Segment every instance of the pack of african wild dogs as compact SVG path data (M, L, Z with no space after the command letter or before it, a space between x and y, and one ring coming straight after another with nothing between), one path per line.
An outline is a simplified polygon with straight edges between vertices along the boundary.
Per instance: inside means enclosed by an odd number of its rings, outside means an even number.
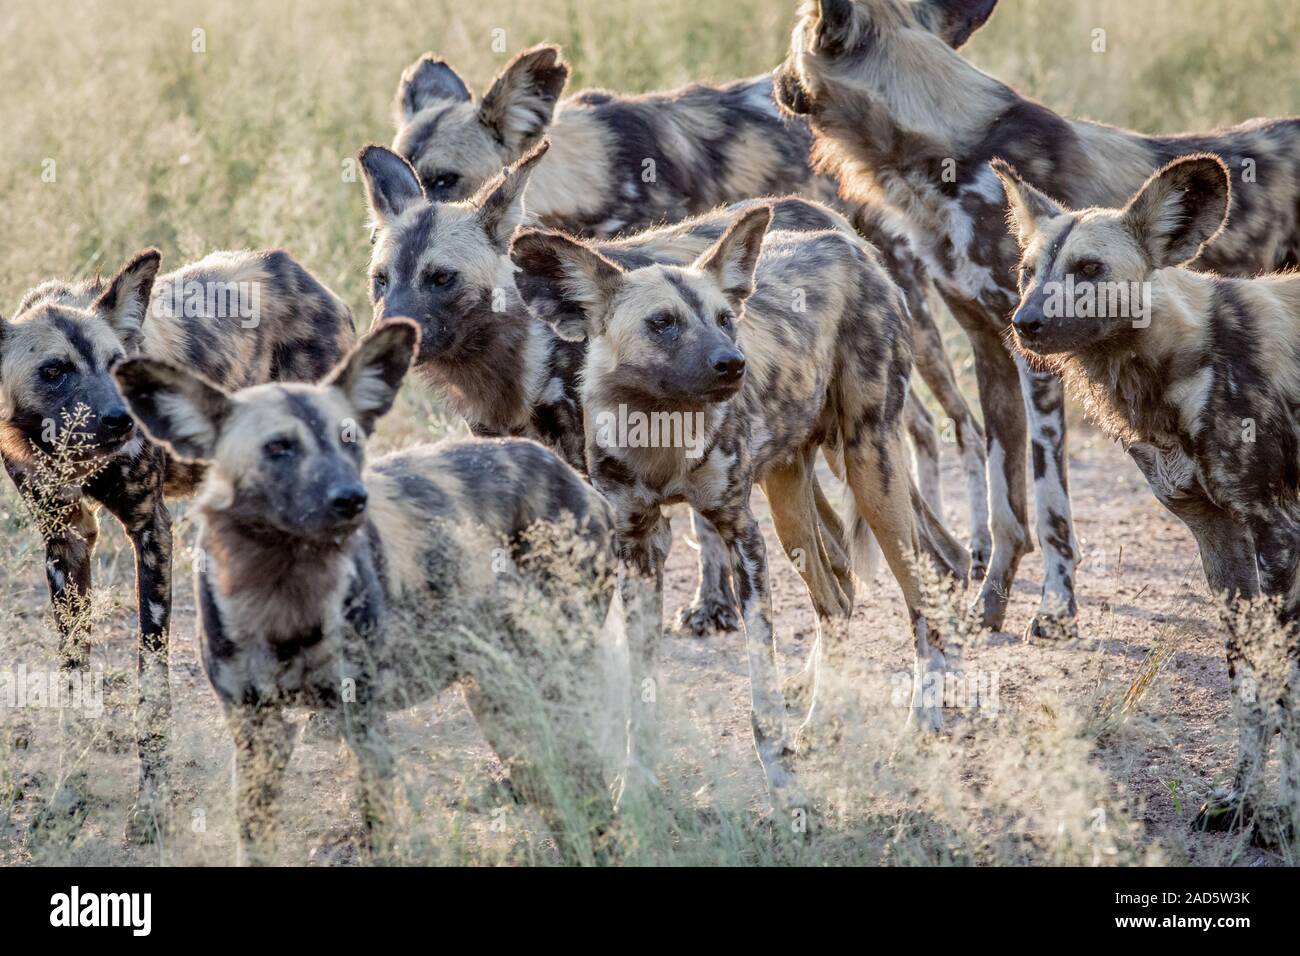
M368 334L359 335L347 305L286 250L221 252L165 273L157 250L135 254L114 277L39 283L0 326L0 453L19 491L44 487L49 456L72 458L40 522L62 666L72 675L87 667L92 558L101 508L120 522L134 546L138 617L138 791L127 839L155 840L171 825L169 643L174 548L168 498L192 495L200 524L194 582L202 659L233 738L240 859L269 860L297 708L325 713L356 756L366 851L381 862L393 849L394 759L386 718L458 684L517 792L540 811L565 859L616 858L620 795L587 742L538 751L524 727L563 717L573 685L547 676L592 666L591 629L617 624L627 644L623 782L654 786L657 744L654 683L672 505L688 505L699 554L698 590L674 623L695 635L737 631L749 667L753 737L775 813L808 814L798 763L827 673L844 664L855 589L879 554L903 592L915 641L909 728L942 733L944 712L921 688L957 664L922 590L928 576L971 590L981 626L1002 631L1019 564L1036 539L1045 559L1041 606L1023 631L1041 641L1075 638L1077 546L1067 492L1066 393L1128 451L1156 497L1196 537L1209 589L1219 596L1239 739L1235 781L1202 808L1195 825L1287 839L1300 827L1300 446L1300 118L1258 119L1215 131L1156 137L1062 116L975 68L959 50L993 13L996 0L802 0L785 62L756 78L641 95L566 90L570 71L555 45L518 53L479 97L445 60L427 54L399 75L393 144L359 151L371 224ZM762 487L776 537L802 577L820 625L805 666L783 680L776 653L767 546L750 500ZM475 435L368 458L365 444L413 371ZM961 543L943 524L936 422L911 385L916 370L948 420L967 491L970 539ZM1286 643L1285 676L1262 695L1239 609L1262 600ZM964 401L930 307L937 297L972 343L981 416ZM212 299L187 294L210 286L257 290L256 322ZM565 640L539 642L519 593L548 602L547 621ZM1280 782L1270 794L1263 768L1278 737ZM537 529L563 530L572 547L538 547ZM1036 518L1030 531L1026 474L1032 474Z

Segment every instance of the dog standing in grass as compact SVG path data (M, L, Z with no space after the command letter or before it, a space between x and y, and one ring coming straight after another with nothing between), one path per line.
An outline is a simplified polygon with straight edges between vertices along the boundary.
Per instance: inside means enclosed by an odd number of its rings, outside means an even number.
M969 501L973 576L982 577L991 549L984 435L960 391L929 305L930 281L898 217L876 201L840 202L833 179L815 174L810 164L811 132L806 122L781 115L773 99L771 76L763 75L720 85L697 84L678 90L633 96L591 89L560 100L570 74L557 46L543 45L523 51L506 65L481 99L475 99L461 77L444 61L427 54L403 72L395 100L395 151L412 163L428 198L436 203L469 200L505 166L516 164L546 136L553 146L533 171L526 202L530 222L576 235L600 239L628 236L755 197L797 195L838 208L879 251L882 263L908 299L917 369L952 422L952 438L962 459ZM726 553L714 530L693 513L693 527L700 546L700 590L679 617L684 627L698 634L738 627ZM943 516L939 477L939 437L925 404L912 392L904 415L914 448L920 489L936 514Z
M208 559L196 574L203 659L235 739L239 836L245 860L262 861L273 851L274 805L295 738L286 710L300 705L333 713L360 765L361 806L371 852L383 860L392 850L393 757L384 714L415 705L460 679L480 728L510 771L514 789L537 803L569 863L595 860L613 808L596 755L581 734L592 716L570 703L590 679L595 640L612 596L615 561L610 510L601 497L562 461L533 441L513 439L417 446L365 464L365 439L392 404L417 348L418 330L408 321L380 325L318 385L265 384L230 394L173 365L145 358L126 360L114 372L133 414L175 457L209 466L197 506L203 522L199 547Z
M790 54L775 75L777 100L813 126L818 169L836 176L846 194L881 198L902 215L936 287L971 340L989 444L990 501L993 505L993 557L979 599L986 627L1001 629L1019 561L1033 548L1027 520L1026 439L1032 464L1038 544L1044 551L1043 599L1027 630L1031 635L1051 637L1076 633L1075 573L1079 555L1068 498L1064 393L1059 380L1010 352L1003 337L1020 297L1016 282L1017 244L1005 225L1005 198L988 161L1000 156L1054 196L1076 208L1121 205L1157 168L1186 153L1211 152L1223 158L1242 188L1233 188L1233 213L1224 234L1205 250L1196 267L1245 276L1300 264L1300 119L1257 120L1209 133L1155 136L1061 116L974 67L957 50L992 15L997 0L803 0L792 36Z
M0 320L0 455L45 538L47 580L61 636L60 659L64 669L88 666L91 569L97 534L96 504L121 521L134 549L139 623L139 698L137 724L140 776L137 800L127 821L130 839L150 840L159 828L165 803L170 705L168 666L172 549L171 518L163 497L190 494L200 477L199 469L170 457L139 433L111 377L111 369L129 355L143 354L179 363L230 389L271 381L312 381L331 369L356 339L348 307L286 252L220 252L159 278L160 253L151 249L134 256L112 280L48 281L26 293L13 320Z
M1241 735L1234 787L1203 806L1197 824L1217 829L1246 824L1267 841L1300 830L1300 674L1300 637L1300 442L1295 419L1300 400L1300 273L1288 272L1243 279L1189 270L1186 265L1206 253L1227 222L1232 187L1229 171L1216 155L1195 155L1175 161L1157 172L1123 208L1068 211L998 160L993 167L1005 189L1022 255L1019 275L1022 297L1013 322L1017 343L1041 365L1058 372L1097 421L1125 445L1159 500L1188 527L1197 541L1209 587L1229 605L1227 659ZM1278 624L1286 644L1277 661L1260 661L1259 635L1234 625L1233 606L1263 595L1278 602ZM1281 816L1273 815L1262 796L1270 735L1281 729Z
M370 270L376 320L399 314L415 315L427 330L416 367L479 432L527 435L549 444L579 467L587 467L594 424L581 391L591 340L555 329L552 314L530 312L507 248L523 216L522 196L545 147L540 146L465 202L432 202L409 163L389 150L373 145L360 154L377 231ZM907 389L895 395L893 371L910 372L905 306L869 248L843 217L809 200L789 198L767 202L754 200L620 239L591 242L593 253L628 271L659 267L691 268L714 248L739 215L770 214L773 235L782 237L781 273L772 272L760 299L776 327L776 344L763 335L762 380L774 405L747 408L760 450L778 433L793 441L797 419L815 405L818 376L837 374L846 390L861 363L872 367L853 406L876 399L891 478L900 489L907 459L894 459L892 400L904 401ZM827 632L852 612L853 584L845 532L813 476L813 460L800 456L771 481L781 489L769 498L789 531L789 548ZM944 553L947 566L965 568L965 555L917 494L906 505L907 541L915 528L922 551ZM852 361L820 356L806 349L799 336L830 335L842 325L845 349L851 349L858 324L862 353ZM835 427L827 426L822 443L811 441L803 451L826 449L833 468L844 474ZM654 632L641 642L651 654L659 636L658 603L637 618ZM793 251L806 252L814 270L799 281ZM812 667L798 681L804 711ZM756 671L755 695L761 703L771 697ZM750 645L759 654L765 640L755 634ZM749 478L741 472L735 494Z
M672 538L662 506L687 502L712 523L728 546L748 649L754 738L776 806L791 810L805 805L791 765L792 750L775 654L766 548L749 503L754 483L763 485L782 547L793 557L826 555L813 472L816 454L826 447L852 491L857 515L874 531L905 597L915 632L917 683L945 668L942 637L922 616L916 561L933 559L942 571L964 579L969 557L921 502L907 465L902 417L911 375L910 327L905 300L864 241L847 229L768 231L773 209L760 203L736 215L716 241L688 265L622 266L590 244L557 232L521 229L511 247L518 289L531 311L565 340L588 342L580 389L591 480L612 504L626 580L630 647L635 687L653 678L660 628L664 561ZM801 571L823 626L808 672L814 704L819 668L843 661L843 619L834 576L821 574L831 561L819 556ZM676 417L695 440L648 443L623 437L616 423L636 415ZM912 716L937 726L938 710L920 705L918 693Z

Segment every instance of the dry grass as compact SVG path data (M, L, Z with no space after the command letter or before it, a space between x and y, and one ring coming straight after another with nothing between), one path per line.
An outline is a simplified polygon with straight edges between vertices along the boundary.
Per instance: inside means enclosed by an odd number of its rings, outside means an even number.
M575 70L575 85L640 90L767 71L784 56L793 0L627 3L581 0L259 3L84 4L69 0L9 0L1 26L0 197L11 240L0 246L0 310L11 312L23 290L48 277L113 269L136 249L156 244L171 267L222 247L284 246L342 296L365 323L365 200L349 162L363 143L390 139L389 104L401 67L429 48L446 55L478 90L515 50L543 39L560 42ZM661 793L626 807L618 837L625 862L686 864L849 863L1080 863L1237 862L1250 852L1238 841L1197 848L1181 830L1152 834L1132 764L1160 752L1159 787L1183 812L1212 782L1183 753L1187 735L1172 714L1164 665L1184 634L1177 623L1160 626L1146 658L1092 672L1084 688L1048 686L958 718L945 736L925 742L897 734L901 721L887 665L840 676L834 698L842 739L804 762L819 812L811 840L786 831L768 815L755 782L755 760L724 713L737 702L696 681L663 701L667 748ZM231 860L230 748L192 646L193 613L185 546L178 547L173 664L178 813L176 832L159 847L129 850L119 836L134 780L131 716L135 696L131 553L119 532L105 519L95 579L116 602L97 606L92 660L106 673L106 711L71 748L49 709L0 709L0 862L219 863ZM1153 131L1192 129L1295 110L1300 94L1295 61L1300 9L1286 0L1199 0L1006 2L967 52L982 67L1061 111ZM501 772L450 695L396 719L403 792L401 858L418 863L551 863L558 859L539 821L494 785ZM0 500L0 667L53 668L58 645L46 613L40 542L6 481ZM285 862L350 862L356 821L338 744L308 733L290 769ZM458 430L417 388L409 388L371 452ZM84 791L86 808L42 839L31 830L65 780ZM1112 641L1102 614L1083 659ZM950 326L949 345L965 371L969 350ZM986 649L970 641L966 665L977 671ZM1107 53L1090 50L1094 28L1106 29ZM193 531L182 518L176 532L187 543Z

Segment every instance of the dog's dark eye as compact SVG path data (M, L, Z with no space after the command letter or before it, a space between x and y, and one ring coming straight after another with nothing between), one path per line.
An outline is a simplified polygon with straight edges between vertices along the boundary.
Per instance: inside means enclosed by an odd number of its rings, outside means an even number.
M1076 266L1075 271L1087 278L1094 278L1101 274L1104 270L1104 265L1100 262L1096 260L1086 260L1079 262Z
M433 182L433 189L449 189L457 185L460 179L460 175L453 172L445 172L437 175Z
M388 286L388 277L386 273L381 271L374 274L372 279L375 296L381 296Z
M296 454L299 446L295 439L288 437L282 437L267 442L263 447L263 453L269 460L284 460Z
M717 324L724 329L730 327L734 319L734 313L730 310L723 310L717 314Z
M439 270L427 274L426 281L436 287L444 287L453 284L458 275L454 272Z
M678 321L676 315L672 313L661 313L651 317L648 321L648 325L653 332L662 334L674 330L677 326Z
M53 361L47 363L40 367L39 373L42 379L47 381L54 382L61 380L71 369L70 363L63 361Z

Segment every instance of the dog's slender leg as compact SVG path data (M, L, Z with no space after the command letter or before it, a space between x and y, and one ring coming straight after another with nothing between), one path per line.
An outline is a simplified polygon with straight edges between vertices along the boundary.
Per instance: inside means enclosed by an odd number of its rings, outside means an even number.
M940 333L924 293L913 295L909 289L908 302L912 314L915 369L952 423L954 441L961 456L967 489L970 529L971 576L973 580L983 580L989 563L992 547L989 525L989 503L985 435L958 385ZM941 519L943 511L930 504Z
M819 616L849 617L852 609L852 591L843 589L836 564L848 562L842 546L836 539L835 526L827 526L818 503L820 493L809 456L798 456L792 464L774 466L765 474L762 484L771 509L775 531L786 553L803 579ZM831 511L831 516L843 535L842 527Z
M381 863L394 862L394 774L395 760L387 729L387 716L369 700L362 700L355 704L344 704L342 713L344 738L358 762L358 805L366 832L366 851L371 861Z
M565 865L587 865L608 860L609 847L603 843L613 821L613 805L605 781L598 751L578 728L567 726L575 715L557 702L550 707L550 727L541 728L520 720L515 686L497 686L489 678L468 683L464 689L466 701L495 753L509 770L510 785L520 800L536 809L548 826ZM544 751L564 768L564 773L546 772L535 763L537 754ZM544 741L541 736L555 731L551 739Z
M1300 599L1297 595L1297 569L1300 564L1300 523L1283 509L1269 509L1269 513L1259 516L1251 525L1255 546L1261 592L1278 600L1280 621L1283 627L1293 628L1300 611Z
M913 389L909 391L905 412L908 431L911 438L915 456L917 480L922 495L934 513L941 518L943 514L938 437L933 418Z
M92 559L98 536L97 519L83 497L70 506L67 516L60 524L59 532L45 538L47 581L60 638L60 667L69 671L84 669L89 663L90 593L92 582Z
M227 722L234 738L236 814L238 825L240 865L263 865L275 862L276 806L284 772L295 744L293 728L280 707L272 705L238 705L227 708Z
M858 512L875 533L885 558L902 591L914 628L915 647L913 691L909 723L924 729L939 730L942 721L941 704L933 699L932 687L943 687L943 675L947 666L941 634L932 631L922 612L922 597L916 562L923 559L912 504L913 484L905 473L899 473L895 465L902 450L901 437L894 435L883 443L883 452L874 440L863 441L846 450L846 472Z
M1272 637L1262 639L1255 628L1230 628L1228 648L1235 711L1240 727L1240 750L1234 784L1239 810L1230 823L1255 815L1254 841L1272 847L1289 838L1295 794L1290 780L1297 772L1294 753L1295 727L1290 708L1293 676L1298 663L1294 650L1297 639L1297 569L1300 562L1300 527L1294 514L1283 508L1262 508L1249 524L1254 543L1261 593L1278 602L1276 627L1280 629L1281 647ZM1279 748L1279 807L1265 803L1264 778L1270 740L1275 730L1282 732Z
M691 510L692 532L699 546L699 580L696 594L691 603L680 610L678 618L681 628L703 637L713 631L724 632L736 630L739 625L734 592L731 581L730 560L724 542L710 522L696 511Z
M1238 727L1238 751L1232 787L1215 792L1201 808L1194 821L1194 828L1205 830L1225 830L1252 826L1261 802L1264 767L1271 730L1247 650L1252 635L1241 632L1235 613L1239 602L1250 602L1261 593L1252 532L1214 504L1194 482L1180 488L1173 487L1158 465L1158 451L1151 446L1136 445L1128 450L1143 471L1156 497L1189 528L1197 541L1208 586L1225 604L1224 622L1227 632L1226 648L1234 717Z
M98 535L98 527L95 513L84 493L67 500L50 501L32 484L32 477L26 467L5 457L4 465L19 494L32 514L44 540L46 579L56 626L60 635L59 659L61 668L70 671L85 667L88 662L90 620L90 591L92 583L92 559Z
M625 611L630 683L629 744L631 766L652 780L658 749L657 716L657 655L662 633L663 569L671 542L671 528L658 507L632 515L619 515L616 521L620 559L620 587Z
M826 497L814 470L814 462L810 460L807 466L811 479L815 505L821 521L820 538L842 591L848 596L851 606L855 591L855 587L846 529L834 507Z
M878 249L883 263L906 297L911 320L915 369L953 425L953 438L961 454L966 481L970 524L971 577L976 580L983 579L990 562L993 545L990 530L989 496L984 433L961 392L930 305L930 295L934 287L929 274L909 242L900 240L893 229L887 227L871 205L859 207L853 218L854 224ZM966 320L986 330L989 322L983 314L968 311ZM943 514L937 502L925 495L936 515L942 520Z
M98 533L96 516L83 498L72 503L45 539L46 573L59 640L59 664L61 680L71 689L75 683L89 680L89 645L91 625L91 607L92 559ZM86 751L93 736L92 727L77 707L65 706L59 712L61 747L56 794L48 806L61 809L37 816L38 829L48 822L55 825L84 811L87 805L85 792L80 782L86 773L78 764L78 756Z
M1250 634L1242 634L1235 614L1239 602L1249 602L1261 593L1254 538L1249 528L1234 520L1228 512L1214 504L1197 482L1189 464L1179 450L1164 452L1152 445L1137 442L1127 450L1144 475L1155 497L1191 531L1197 542L1209 589L1224 602L1224 623L1228 634L1226 645L1234 715L1239 733L1237 760L1232 788L1216 792L1201 808L1192 825L1201 830L1224 830L1253 825L1262 787L1263 764L1267 753L1269 729L1266 714L1259 699L1258 688L1243 642L1250 640Z
M1237 633L1236 627L1229 627L1227 653L1234 717L1238 727L1238 752L1232 786L1227 791L1217 790L1201 808L1192 824L1196 829L1217 831L1253 827L1263 803L1264 774L1271 728L1264 705L1259 696L1259 683L1242 643L1251 637Z
M733 511L712 513L708 516L731 545L733 572L744 622L751 695L751 715L754 740L774 804L779 809L806 814L808 809L806 799L796 780L793 765L793 751L788 733L774 638L766 549L760 528L747 506L748 493L736 496L742 504Z
M1077 637L1077 606L1074 589L1074 578L1078 552L1068 493L1066 422L1064 412L1064 388L1059 376L1031 369L1021 357L1016 357L1024 398L1029 418L1038 542L1043 551L1044 581L1040 606L1027 631L1033 637Z
M1300 833L1300 648L1293 637L1288 649L1288 668L1280 706L1279 729L1279 799L1281 834L1285 839L1294 840Z
M136 714L136 732L140 774L137 799L127 819L127 838L134 842L149 842L160 833L169 805L169 745L171 714L169 674L169 634L172 599L172 525L162 488L163 470L159 459L140 458L119 484L105 488L96 483L97 495L125 527L134 549L138 615L138 692Z
M988 444L989 493L993 544L992 555L977 601L984 627L998 631L1003 627L1010 594L1021 558L1032 549L1027 524L1025 471L1026 413L1020 393L1016 366L998 334L990 328L982 313L971 319L969 311L956 306L953 311L969 334L975 358L975 367Z
M820 492L811 469L811 456L803 456L792 464L769 469L763 480L763 487L770 506L775 530L782 546L804 580L819 620L818 636L804 668L787 678L783 686L783 695L788 715L802 723L813 709L820 669L828 652L833 658L840 653L844 635L834 624L848 619L852 610L852 592L844 592L828 547L840 547L833 540L834 531L823 528L817 500Z

